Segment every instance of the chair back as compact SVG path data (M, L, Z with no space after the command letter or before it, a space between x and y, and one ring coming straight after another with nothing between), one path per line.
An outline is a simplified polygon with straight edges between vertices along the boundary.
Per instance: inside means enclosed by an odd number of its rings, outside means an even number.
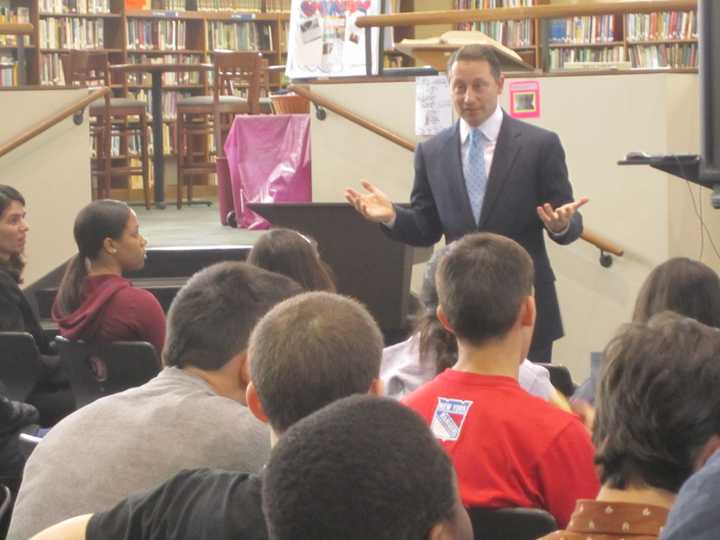
M94 87L109 86L111 82L108 53L102 52L97 52L81 50L72 50L68 53L61 54L61 58L66 84L70 86L89 87Z
M473 528L475 540L535 540L558 529L556 521L551 514L544 510L535 508L505 508L499 509L476 507L467 509Z
M551 382L553 386L568 398L569 398L574 394L576 386L573 381L570 373L567 367L562 365L549 363L537 363L548 370Z
M35 386L40 378L43 370L43 366L37 346L31 334L24 332L0 332L0 381L5 387L6 396L10 399L16 401L26 401L28 396Z
M142 385L159 373L160 365L153 346L149 343L140 341L116 342L98 345L86 343L82 341L71 341L61 337L56 337L56 341L62 363L68 375L78 409L99 398Z
M4 484L0 484L0 538L4 538L9 524L9 520L12 508L14 502L12 493L9 487Z
M262 66L263 58L259 52L224 52L216 51L214 69L214 100L217 105L220 95L234 95L242 93L247 102L248 114L260 114L260 99L262 80Z

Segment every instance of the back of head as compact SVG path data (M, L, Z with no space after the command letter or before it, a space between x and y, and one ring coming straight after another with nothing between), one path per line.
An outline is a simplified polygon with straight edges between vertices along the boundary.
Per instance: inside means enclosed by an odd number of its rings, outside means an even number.
M646 322L627 325L609 344L605 352L607 362L599 388L597 413L593 437L597 448L596 461L602 468L601 479L611 487L619 489L647 486L676 492L692 472L695 459L705 443L714 435L720 434L720 331L674 313L664 312Z
M511 329L517 318L521 305L532 293L534 274L532 260L525 250L513 240L493 233L473 233L454 243L440 263L436 280L438 291L439 302L456 336L477 345L491 339L502 337Z
M167 320L167 336L163 352L163 363L168 366L184 367L191 366L208 371L218 370L231 359L247 349L250 334L257 321L276 304L301 292L301 287L287 277L260 269L246 263L236 262L224 262L210 266L195 274L178 293L169 310Z
M354 300L330 293L312 292L303 294L277 305L260 321L251 336L249 350L250 376L269 422L276 433L282 433L296 421L341 398L357 393L368 393L374 380L378 378L383 345L383 339L377 324L365 308Z
M335 285L328 269L319 256L315 247L309 239L294 230L279 228L268 231L257 240L248 256L247 262L256 266L285 275L293 279L309 291L316 290L335 291Z
M26 204L25 200L21 193L11 186L0 184L0 220L4 217L5 212L9 209L13 202L17 202L24 207ZM4 266L9 273L18 283L22 283L21 275L25 265L22 255L18 254L13 254ZM0 264L3 264L1 260Z
M271 540L337 540L418 540L427 538L431 528L438 523L451 520L455 509L456 495L452 465L423 422L415 413L390 399L367 396L354 396L337 402L300 421L287 432L272 451L263 483L263 506Z
M720 279L715 271L701 262L682 257L672 258L653 269L644 282L637 299L633 316L634 322L645 322L658 312L669 310L693 318L704 324L714 327L720 327Z
M73 231L78 253L68 264L59 288L54 309L54 317L60 318L76 310L82 304L82 283L87 274L86 261L96 259L103 248L105 238L116 239L121 237L130 217L131 210L125 202L108 199L92 202L81 209L75 220Z

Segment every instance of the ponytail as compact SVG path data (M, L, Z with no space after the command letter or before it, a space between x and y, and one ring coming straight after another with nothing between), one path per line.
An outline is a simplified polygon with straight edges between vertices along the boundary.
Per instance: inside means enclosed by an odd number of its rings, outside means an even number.
M433 310L425 310L425 314L421 315L417 327L419 334L419 356L421 364L434 363L436 368L436 374L440 373L446 369L453 366L457 360L457 345L455 336L446 329L444 327L437 318Z
M85 257L78 253L69 262L59 288L52 310L53 319L59 319L75 311L82 303L82 287L84 279L88 275Z

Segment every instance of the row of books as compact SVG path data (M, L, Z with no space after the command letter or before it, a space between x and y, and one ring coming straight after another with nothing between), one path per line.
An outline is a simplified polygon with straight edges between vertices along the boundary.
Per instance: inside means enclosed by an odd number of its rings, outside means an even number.
M56 13L79 14L92 14L109 13L110 9L109 0L39 0L39 9L41 13Z
M96 19L61 17L50 17L39 21L39 39L41 48L86 49L99 49L104 48L104 19Z
M14 57L5 55L0 55L0 87L8 87L17 85L17 64L15 61Z
M629 48L629 58L634 68L681 68L690 67L695 68L698 64L697 44L679 44L638 45Z
M177 100L193 95L188 91L183 91L172 90L168 91L163 91L162 98L163 120L171 120L176 118L177 104ZM131 90L129 93L137 99L147 102L148 114L151 114L150 105L152 102L152 89L139 89L137 90Z
M129 19L127 22L127 39L128 49L135 50L186 50L187 26L186 21L176 20L157 20Z
M535 0L455 0L455 9L488 9L504 7L529 7L537 4Z
M509 21L491 21L475 23L472 29L485 33L486 35L508 47L516 48L528 47L534 45L534 26L533 21L529 20Z
M604 43L622 41L622 20L620 16L614 15L604 15L602 16L580 16L569 18L551 20L549 26L549 42L556 43L589 44Z
M224 11L228 10L246 12L262 12L262 0L197 0L197 11Z
M12 24L17 23L30 23L30 10L26 7L22 7L12 8L8 5L0 4L0 23L8 23ZM17 36L4 35L0 35L0 46L5 47L14 47L18 44ZM24 36L24 43L29 46L30 43L30 36Z
M144 54L132 53L129 56L129 63L147 63L170 64L197 64L201 63L202 55L176 55L170 54L149 56ZM183 85L200 84L200 72L169 72L163 74L163 85ZM134 85L151 86L151 75L148 73L128 73L127 78L128 84Z
M625 47L621 45L620 46L604 48L583 48L561 49L553 49L549 50L550 70L564 69L566 63L591 62L599 62L616 63L625 61Z
M56 53L45 53L40 55L40 83L43 85L54 85L65 86L65 80L60 54Z
M210 50L220 49L239 50L272 50L272 27L268 24L262 24L247 22L238 22L240 23L217 21L209 21L207 27L207 42Z
M696 39L698 34L696 12L674 12L657 12L646 14L638 14L628 15L626 26L626 40L631 41L638 41L684 39Z
M290 12L291 8L291 0L266 0L266 12Z

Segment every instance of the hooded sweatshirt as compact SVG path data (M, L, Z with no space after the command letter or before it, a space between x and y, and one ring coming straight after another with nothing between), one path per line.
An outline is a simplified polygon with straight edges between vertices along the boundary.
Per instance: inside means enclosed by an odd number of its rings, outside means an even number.
M135 288L130 281L117 275L108 275L89 276L84 279L82 288L83 302L73 313L62 315L57 304L53 305L53 318L59 325L61 335L67 339L106 343L116 341L148 341L154 346L159 356L165 340L165 315L157 299L147 290Z

